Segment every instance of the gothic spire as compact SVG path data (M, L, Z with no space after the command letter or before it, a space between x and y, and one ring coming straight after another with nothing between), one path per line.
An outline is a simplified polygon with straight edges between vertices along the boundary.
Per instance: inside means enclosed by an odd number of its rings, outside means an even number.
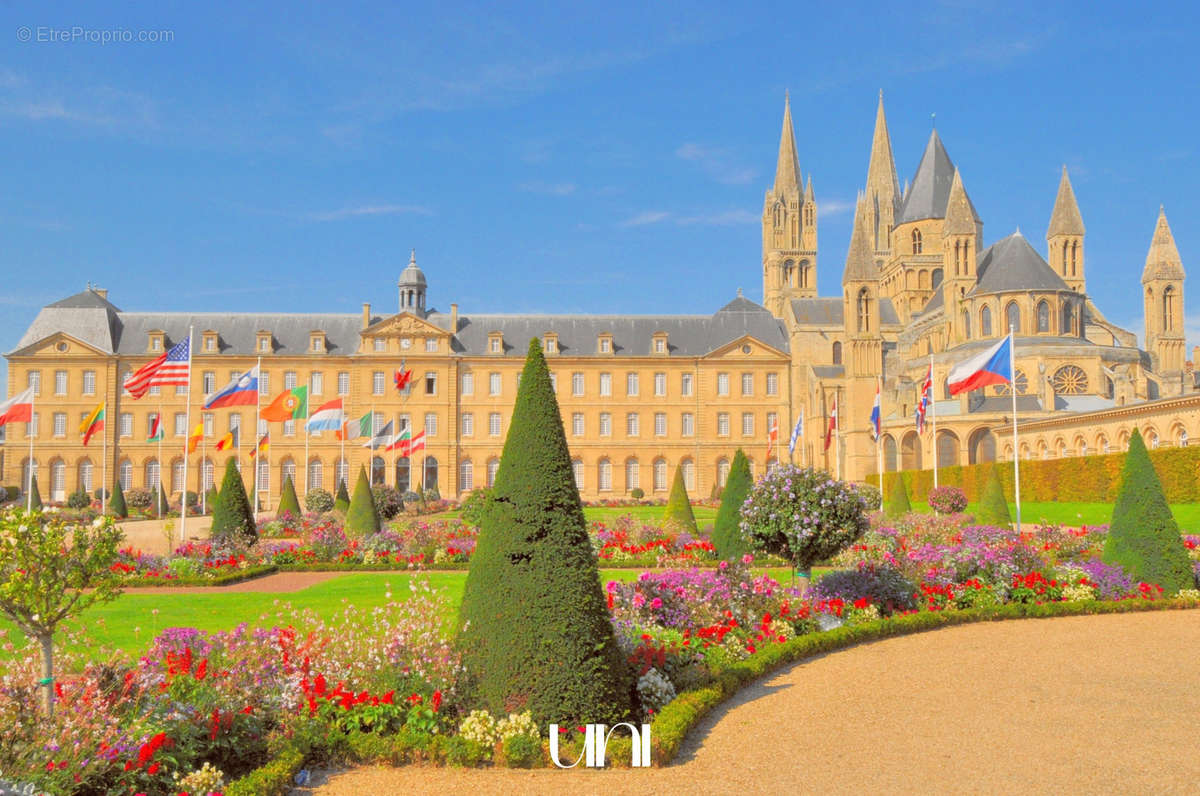
M807 178L807 182L805 190L804 201L807 203L811 203L815 201L814 196L811 173Z
M1156 279L1182 280L1185 275L1181 259L1163 208L1161 207L1151 245L1148 253L1142 278L1143 283Z
M879 277L879 272L873 257L874 245L871 232L868 228L869 222L867 196L860 191L857 198L853 230L843 274L843 284L853 281L876 281Z
M866 189L869 196L873 194L881 201L885 200L897 204L901 195L884 109L882 89L880 92L867 176Z
M965 191L959 170L955 167L947 202L946 216L943 225L943 237L954 235L972 235L976 233L976 228L973 210Z
M790 100L785 93L785 106L774 186L774 192L778 195L790 192L799 192L801 183L792 119L790 111Z
M1058 235L1085 235L1085 229L1067 172L1066 166L1064 165L1056 199L1046 236L1047 240Z

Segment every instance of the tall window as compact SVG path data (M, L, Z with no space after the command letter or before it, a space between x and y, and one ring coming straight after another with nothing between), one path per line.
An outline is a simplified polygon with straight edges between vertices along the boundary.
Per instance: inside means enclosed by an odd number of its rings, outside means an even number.
M215 372L209 371L204 371L202 379L202 388L205 395L211 395L215 390Z
M992 320L990 307L984 305L980 311L980 329L981 337L990 337L992 334Z
M601 373L599 377L599 394L603 397L609 397L612 393L612 379L610 373Z
M577 412L572 414L572 435L577 437L584 436L584 414Z
M461 374L460 385L460 393L463 395L473 395L474 387L474 382L473 373L469 372L464 372Z
M664 459L659 458L654 461L652 466L653 488L656 491L665 491L667 487L667 465Z
M600 491L610 491L612 488L612 481L611 462L607 459L601 459L598 465L598 486Z
M489 396L497 396L501 394L502 380L501 374L497 372L491 372L489 375Z
M424 419L424 426L426 437L432 437L437 435L437 430L438 426L436 413L426 413Z
M575 484L578 489L583 489L585 482L585 475L583 462L579 459L572 460L572 468Z
M68 382L68 376L67 371L63 370L55 371L54 384L54 394L60 396L67 394Z
M681 395L685 397L690 397L693 393L693 374L689 373L683 373L681 376Z
M335 465L335 489L340 484L348 484L349 470L349 464L348 460L344 458L339 458Z
M661 372L654 374L654 395L657 397L662 397L666 395L666 374Z
M717 465L717 482L719 487L724 488L727 482L730 470L730 464L728 459L723 458L718 460Z
M717 432L718 436L729 436L729 413L722 412L717 414Z
M41 395L40 384L40 371L32 370L27 373L27 388L33 388L35 396ZM122 384L131 375L128 371L122 380Z
M685 459L680 464L684 483L686 490L695 490L694 479L694 469L693 462L689 459Z
M323 395L323 373L319 371L315 371L310 374L310 391L312 395Z
M717 394L720 396L725 396L729 395L729 373L718 373L717 378Z
M461 435L465 437L468 436L473 436L473 414L469 412L461 413Z
M307 488L310 490L318 488L322 488L323 480L323 463L318 459L314 459L309 462L308 469L308 483Z
M694 415L689 412L682 413L681 426L681 436L688 437L694 436Z
M768 373L766 377L766 392L768 396L774 396L778 395L779 389L778 373Z
M55 412L52 417L53 425L53 436L58 437L66 437L66 413L62 412Z
M914 229L911 236L912 244L912 254L922 254L922 238L920 230Z
M1162 296L1162 327L1163 331L1173 331L1175 323L1174 321L1176 298L1176 293L1173 286L1169 285L1164 289Z
M580 372L576 372L572 374L572 396L579 397L584 395L584 389L585 385L584 374Z
M82 377L82 389L84 395L94 395L96 390L95 370L84 370Z
M490 488L495 485L495 480L499 465L499 459L493 458L486 462L486 486Z
M1069 335L1073 334L1074 326L1074 305L1069 301L1064 301L1061 309L1060 318L1060 333L1063 335Z
M871 300L869 291L863 287L858 293L857 302L857 328L860 333L870 332L870 320L871 308L870 304Z
M433 353L438 351L438 338L425 338L425 351L429 353Z
M832 345L832 365L842 365L842 343L839 341L835 341Z
M214 483L214 465L211 460L205 459L201 464L201 489L206 494L212 487Z
M627 397L635 397L639 395L639 374L635 372L627 373Z
M125 412L120 414L119 419L119 433L121 437L132 437L133 419L133 413Z
M667 418L666 413L661 412L655 413L654 420L654 435L661 437L666 436L667 432Z
M382 371L374 371L372 374L372 395L381 396L384 394L385 384L385 373Z
M286 371L284 374L284 390L293 390L297 385L297 375L295 371Z
M260 371L258 380L259 396L270 396L270 372L266 371Z
M127 491L132 488L132 463L128 458L121 461L118 467L118 479L121 485L123 491Z
M187 433L186 421L187 419L186 414L182 412L178 412L174 414L173 426L174 424L174 436L179 437L184 437Z
M153 490L161 483L159 464L156 459L150 459L145 466L145 488Z
M184 489L184 463L182 458L173 462L171 466L171 492L183 494Z
M754 436L754 413L746 412L742 414L742 435L747 437Z
M639 436L640 430L640 424L639 415L637 412L627 413L627 436L632 437Z
M499 437L501 434L501 414L498 412L493 412L489 414L488 422L489 426L489 435L493 437Z
M1013 301L1006 306L1005 313L1005 317L1006 325L1015 332L1019 333L1021 329L1020 320L1020 309L1017 303Z
M469 491L474 488L473 475L473 465L470 459L465 459L460 463L459 482L459 487L460 491Z
M962 321L964 337L971 339L971 316L968 310L964 309L962 312Z
M426 395L437 395L437 376L436 372L427 372L424 379Z
M349 394L350 390L350 374L346 371L342 371L338 373L337 380L337 391L339 396L345 396Z
M1050 312L1048 303L1043 300L1038 303L1036 310L1036 314L1037 332L1044 333L1050 331Z
M83 460L79 466L79 477L80 487L86 492L91 493L93 488L93 466L90 460Z
M611 413L604 412L599 415L599 427L598 432L600 436L605 437L611 436Z
M626 489L629 490L639 488L639 464L637 459L630 459L626 461L626 471L625 475L626 483Z

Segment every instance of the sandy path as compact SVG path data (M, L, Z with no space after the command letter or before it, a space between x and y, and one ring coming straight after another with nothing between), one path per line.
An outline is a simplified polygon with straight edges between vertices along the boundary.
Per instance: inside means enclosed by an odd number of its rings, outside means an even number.
M278 593L294 592L348 573L335 571L329 572L280 572L229 585L217 586L145 587L135 587L123 589L123 594L161 594L166 595L189 594L217 594L247 592Z
M695 728L673 766L650 770L562 771L462 770L421 767L365 768L318 776L314 793L329 796L414 792L469 793L591 792L609 794L771 792L1196 792L1200 778L1196 723L1200 716L1200 611L1161 612L975 624L866 644L796 665L743 690Z

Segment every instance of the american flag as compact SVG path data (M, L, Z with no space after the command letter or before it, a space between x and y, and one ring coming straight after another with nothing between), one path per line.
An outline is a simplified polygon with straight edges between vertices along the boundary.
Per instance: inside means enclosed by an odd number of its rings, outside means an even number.
M188 385L190 354L190 339L185 339L132 374L124 381L123 386L135 399L140 399L154 386Z

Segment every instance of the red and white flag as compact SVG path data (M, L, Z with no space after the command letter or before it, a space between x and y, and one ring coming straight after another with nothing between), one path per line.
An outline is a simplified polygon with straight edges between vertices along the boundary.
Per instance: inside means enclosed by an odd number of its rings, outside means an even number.
M34 395L34 387L29 388L0 404L0 426L13 422L21 422L30 423L32 419L32 410Z
M777 422L768 429L768 434L766 459L770 461L778 441L778 425Z
M129 392L134 399L140 399L154 386L188 386L190 358L190 339L185 339L129 376L123 383L123 388Z
M838 414L837 397L835 394L834 398L824 442L824 450L827 452L832 443L833 435L838 425Z

